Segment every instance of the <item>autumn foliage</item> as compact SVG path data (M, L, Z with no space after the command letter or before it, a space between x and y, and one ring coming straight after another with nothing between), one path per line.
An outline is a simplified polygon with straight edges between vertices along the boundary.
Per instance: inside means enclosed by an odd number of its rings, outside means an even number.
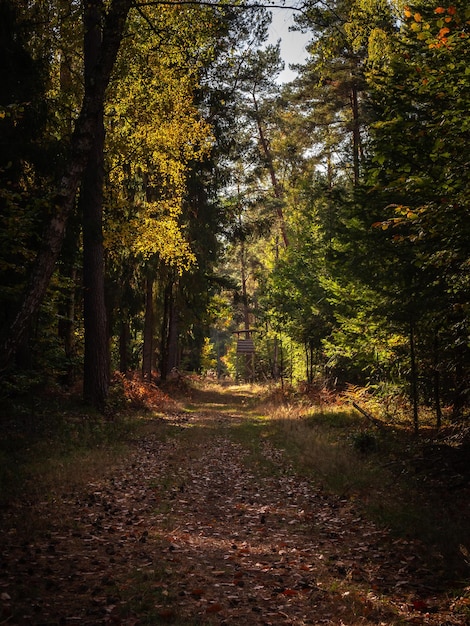
M125 375L119 372L115 372L113 376L112 385L114 392L114 397L119 398L123 407L135 410L154 411L162 411L176 408L176 402L167 394L158 387L154 382L143 380L140 374L134 372L130 372Z

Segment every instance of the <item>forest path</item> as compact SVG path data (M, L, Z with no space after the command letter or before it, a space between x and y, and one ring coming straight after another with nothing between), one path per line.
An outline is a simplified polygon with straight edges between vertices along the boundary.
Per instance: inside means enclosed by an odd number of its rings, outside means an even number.
M425 581L433 581L413 543L395 539L363 518L351 501L324 493L319 485L296 474L281 451L267 442L264 418L253 412L253 393L246 387L197 391L185 409L147 422L145 435L134 442L132 452L106 477L97 479L80 492L64 494L54 501L30 503L45 529L32 538L12 527L3 539L0 593L5 608L0 624L83 625L113 624L130 626L171 623L182 625L311 625L466 624L450 610L450 603Z

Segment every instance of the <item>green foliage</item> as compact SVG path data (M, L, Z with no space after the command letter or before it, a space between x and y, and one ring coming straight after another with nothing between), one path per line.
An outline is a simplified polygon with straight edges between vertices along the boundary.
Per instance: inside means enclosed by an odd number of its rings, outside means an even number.
M468 38L468 9L464 3L456 3L448 7L424 3L413 8L405 7L403 23L389 67L369 76L372 102L377 121L371 125L372 166L370 170L370 183L381 190L384 205L383 218L374 225L386 231L396 250L395 255L404 269L405 284L395 283L404 302L419 325L419 359L431 378L436 368L443 372L455 372L456 376L448 376L446 399L457 407L468 400L458 372L468 371L469 353L465 346L468 320L468 261L470 233L468 223L468 169L465 154L468 143L468 109L470 102L470 75L467 68Z
M377 438L375 433L365 430L360 432L356 433L352 436L352 440L354 448L361 453L366 454L376 450L377 446Z
M232 123L228 103L222 104L214 96L224 82L232 80L233 58L228 68L223 64L240 53L233 45L235 39L240 49L254 33L244 12L189 5L185 7L148 7L133 14L130 26L136 36L123 47L116 72L117 81L108 107L114 119L108 131L111 164L109 208L107 212L106 241L114 266L113 279L117 301L124 297L129 303L127 313L132 327L138 327L142 310L140 264L145 263L148 270L156 274L157 308L159 331L159 359L164 359L168 330L167 318L169 302L164 293L171 281L178 323L180 366L199 371L201 350L211 322L210 302L220 287L213 270L220 244L216 237L228 219L217 199L218 188L224 177L215 170L218 153L225 139L225 125ZM255 32L265 27L262 19L256 26ZM131 275L133 279L128 289L122 289ZM228 95L220 94L220 98L230 99ZM212 126L203 117L210 118Z
M207 373L212 370L212 371L216 371L217 367L217 360L214 346L207 336L204 340L204 344L202 349L201 358L201 368L203 373Z
M143 326L144 277L153 275L161 354L167 349L170 313L176 314L182 362L192 369L213 367L208 338L211 327L217 330L217 353L233 373L236 359L229 331L247 324L258 326L256 375L312 380L317 376L342 385L351 382L418 394L422 404L434 407L439 421L442 406L452 406L455 417L463 415L468 400L469 242L468 158L470 75L468 68L469 10L464 1L442 4L424 0L410 6L378 0L337 0L329 5L307 2L297 24L311 33L308 60L295 82L281 90L272 80L282 65L277 46L256 50L251 41L262 42L269 19L264 10L256 17L235 7L181 6L138 7L129 14L129 36L122 44L106 103L107 130L105 232L110 327L127 342L128 364L136 365ZM81 88L80 29L72 29L78 7L25 7L4 1L0 6L5 26L1 45L3 90L0 105L0 321L8 325L41 241L41 230L51 214L50 194L68 143ZM74 327L79 319L80 239L78 220L73 219L58 273L38 317L31 347L19 356L23 367L34 363L52 379L69 379L79 357L82 332ZM18 380L16 391L27 388L27 376ZM37 17L34 33L24 26ZM30 374L31 389L39 382ZM7 380L12 395L15 382Z
M384 2L338 2L333 6L309 5L297 22L303 28L311 28L310 56L297 81L284 90L277 115L273 118L277 165L285 164L283 213L288 216L291 245L281 253L264 250L260 257L264 271L258 270L257 314L266 327L283 331L298 344L306 347L307 377L329 375L331 381L369 383L419 396L422 405L434 406L438 423L442 414L441 405L451 404L457 416L468 401L468 301L468 172L467 161L469 93L468 50L468 8L463 3L441 6L428 2L403 9ZM356 109L348 107L352 97L358 98ZM299 168L289 168L295 154ZM355 177L349 176L354 163Z

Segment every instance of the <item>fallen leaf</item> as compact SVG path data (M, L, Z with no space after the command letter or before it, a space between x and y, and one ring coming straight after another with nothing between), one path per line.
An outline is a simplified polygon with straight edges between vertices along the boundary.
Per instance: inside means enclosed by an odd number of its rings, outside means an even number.
M297 591L293 589L286 589L282 591L282 594L286 596L294 596L298 595L298 591Z

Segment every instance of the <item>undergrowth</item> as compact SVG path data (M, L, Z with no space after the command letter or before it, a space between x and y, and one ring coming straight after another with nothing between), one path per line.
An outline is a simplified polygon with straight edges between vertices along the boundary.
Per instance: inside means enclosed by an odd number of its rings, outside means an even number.
M361 414L350 407L340 404L320 408L290 403L284 404L268 404L262 408L270 417L267 431L270 441L283 450L298 473L311 478L327 490L354 500L366 515L399 537L419 539L438 569L449 574L468 576L469 570L464 555L470 544L469 513L467 503L468 475L464 475L461 482L456 484L458 490L454 491L451 480L455 482L454 468L447 465L449 450L446 446L437 446L440 455L434 459L433 455L436 447L427 437L415 438L409 430L384 425L374 426Z
M55 414L36 416L34 427L15 424L4 430L0 440L0 505L5 505L10 500L20 498L25 491L32 495L39 493L46 499L57 490L65 487L70 489L89 480L95 475L107 471L124 452L135 428L128 418L119 418L112 421L106 421L96 417L83 414L57 413Z
M45 499L52 497L55 490L70 489L91 480L94 476L109 472L115 462L124 455L137 430L144 432L150 418L160 411L176 410L178 403L151 381L143 381L140 376L133 374L125 376L115 372L110 386L106 416L100 414L82 403L78 390L68 391L51 388L42 390L31 397L12 396L3 406L1 412L2 430L0 434L0 505L6 505L9 500L21 498L22 493L41 493Z

